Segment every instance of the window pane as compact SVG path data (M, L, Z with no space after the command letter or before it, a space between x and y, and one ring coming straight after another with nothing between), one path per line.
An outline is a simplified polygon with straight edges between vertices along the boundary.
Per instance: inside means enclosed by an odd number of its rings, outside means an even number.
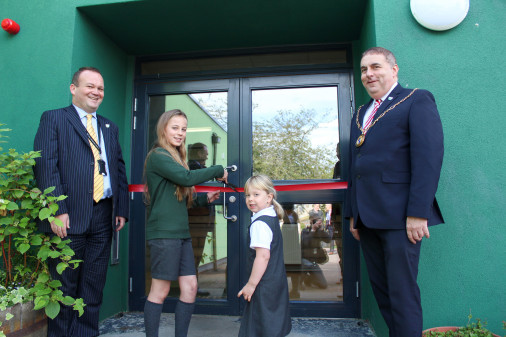
M156 125L161 114L166 111L174 109L181 109L188 116L188 124L186 141L188 165L190 169L198 169L218 164L226 166L227 160L227 92L171 95L150 96L148 146L150 150L156 139ZM198 296L208 298L226 298L227 244L227 222L223 217L223 205L212 206L189 209L189 224L195 260L195 266L198 272L199 289ZM149 292L151 283L149 248L146 244L146 296ZM176 280L171 285L169 297L179 297L179 287Z
M290 292L290 300L313 301L343 301L342 248L342 238L341 203L338 204L291 204L283 205L285 215L281 226L283 238L284 258Z
M253 173L263 173L275 180L321 179L331 179L334 175L334 168L336 161L336 148L339 138L337 86L323 87L283 89L252 90L253 148Z

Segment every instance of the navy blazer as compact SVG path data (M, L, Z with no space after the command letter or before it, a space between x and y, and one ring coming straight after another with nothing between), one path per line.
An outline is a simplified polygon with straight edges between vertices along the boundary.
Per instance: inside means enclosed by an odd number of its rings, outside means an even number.
M41 117L39 127L34 142L34 151L41 151L41 157L36 159L36 163L34 171L38 187L42 190L52 186L56 187L52 195L68 195L66 199L58 203L60 208L55 215L68 213L70 226L67 234L81 234L86 231L91 221L93 210L93 181L94 159L86 131L75 108L72 105L68 107L44 112ZM129 213L128 192L128 186L124 162L119 142L118 127L111 121L97 114L97 118L104 138L109 169L109 174L113 196L113 218L110 223L114 227L114 216L120 216L127 218ZM52 232L48 221L39 222L39 229L45 232Z
M346 217L360 218L367 227L378 229L405 229L408 216L428 219L428 225L443 223L444 221L435 197L441 170L444 149L442 125L433 95L429 91L417 89L410 97L388 112L366 133L365 141L362 146L356 147L355 143L361 132L356 123L356 111L353 117L350 134L350 176L348 184L345 213ZM403 88L398 84L376 112L375 118L410 94L413 90ZM360 108L359 122L361 126L367 108L372 101Z

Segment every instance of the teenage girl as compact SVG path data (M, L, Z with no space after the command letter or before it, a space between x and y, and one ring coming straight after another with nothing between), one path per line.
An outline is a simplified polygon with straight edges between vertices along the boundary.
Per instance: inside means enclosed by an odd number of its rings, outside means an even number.
M208 168L190 171L187 164L185 142L187 127L187 117L181 110L170 110L161 115L157 124L157 143L148 154L145 162L144 173L147 184L145 196L148 207L148 220L146 226L146 239L150 248L152 281L150 291L144 309L144 317L146 336L158 336L159 324L163 303L169 292L172 280L179 280L180 296L175 309L175 337L186 336L194 308L197 289L197 282L191 238L189 231L187 208L194 206L207 206L219 197L219 191L196 197L194 185L216 178L225 182L229 173L220 165L212 166Z
M249 265L250 276L247 283L238 294L238 298L242 296L247 302L241 322L239 337L280 337L288 335L291 330L291 320L289 314L289 300L288 287L283 254L283 243L279 220L283 218L283 208L275 199L277 195L272 182L266 175L256 175L247 180L244 191L248 209L253 212L249 229Z

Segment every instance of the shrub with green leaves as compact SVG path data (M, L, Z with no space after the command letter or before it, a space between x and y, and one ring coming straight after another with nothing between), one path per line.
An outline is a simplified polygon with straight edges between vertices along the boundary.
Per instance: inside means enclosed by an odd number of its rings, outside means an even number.
M74 299L68 296L63 296L60 281L51 278L47 263L48 258L58 259L57 271L60 275L66 268L76 268L81 261L73 259L74 252L68 245L71 240L63 240L58 237L38 232L36 220L42 220L55 221L60 227L64 224L54 217L58 209L58 201L64 200L67 196L53 196L54 187L41 191L36 187L33 170L36 158L41 156L40 152L31 151L27 153L19 153L12 148L5 152L0 146L0 300L0 312L19 303L23 303L34 300L35 310L44 308L46 315L52 318L56 317L60 310L60 305L72 306L82 316L84 304L82 299ZM11 130L3 128L0 132L0 143L6 136L1 134ZM8 319L13 317L8 314ZM0 330L0 336L4 335Z

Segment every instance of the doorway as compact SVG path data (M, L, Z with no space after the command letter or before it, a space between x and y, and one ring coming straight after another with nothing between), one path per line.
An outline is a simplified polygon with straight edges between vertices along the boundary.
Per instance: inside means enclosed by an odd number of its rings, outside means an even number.
M345 189L312 189L309 185L344 181L347 176L347 163L343 162L348 150L352 99L351 94L350 71L336 73L233 78L227 79L139 83L136 87L136 106L132 153L132 183L142 183L142 169L145 156L155 140L154 130L158 118L163 111L178 108L188 115L187 147L190 169L218 164L238 168L229 172L229 183L240 188L252 174L261 173L269 175L280 189L278 200L285 209L285 217L281 223L284 242L284 255L290 294L291 316L346 317L360 317L360 304L358 295L359 265L358 245L349 234L342 212ZM228 190L210 207L190 211L190 228L198 272L199 290L196 313L213 314L241 315L244 304L236 295L248 279L245 263L247 254L247 230L251 214L245 205L243 193ZM146 214L140 195L132 195L131 215L134 226L130 226L130 310L142 310L150 286L149 255L144 238L144 225ZM164 305L164 311L173 312L178 294L176 284ZM216 182L206 182L202 188L210 189L224 187Z

